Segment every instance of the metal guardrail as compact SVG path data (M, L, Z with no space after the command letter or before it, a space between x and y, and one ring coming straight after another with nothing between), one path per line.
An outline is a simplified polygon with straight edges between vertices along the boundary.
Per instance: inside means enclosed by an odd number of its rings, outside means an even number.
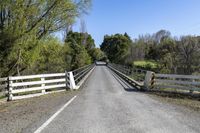
M78 89L84 81L85 78L89 72L93 69L95 65L93 63L92 65L88 65L70 72L61 73L47 74L32 75L22 76L11 76L7 78L0 78L0 84L1 90L7 90L8 100L14 100L28 98L42 95L50 93L65 91L67 88L74 89Z

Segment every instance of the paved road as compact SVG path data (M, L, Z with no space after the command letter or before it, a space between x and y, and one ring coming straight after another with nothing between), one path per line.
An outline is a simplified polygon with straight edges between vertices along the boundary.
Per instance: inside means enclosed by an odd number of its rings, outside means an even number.
M141 133L145 132L152 133L162 133L160 132L169 133L176 132L183 133L187 133L200 132L200 115L192 113L187 109L173 105L167 104L163 104L159 101L153 99L146 94L141 93L136 91L128 85L122 81L105 66L97 66L85 84L82 91L73 102L58 115L41 133Z

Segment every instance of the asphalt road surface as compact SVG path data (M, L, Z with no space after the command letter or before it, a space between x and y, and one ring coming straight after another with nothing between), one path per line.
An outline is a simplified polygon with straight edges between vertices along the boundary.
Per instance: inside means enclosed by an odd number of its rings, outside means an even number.
M190 110L183 107L169 104L165 104L160 101L153 99L146 94L137 91L133 88L124 82L118 77L109 69L105 66L97 66L84 85L83 89L79 95L57 116L42 130L42 133L146 133L194 133L192 132L200 133L200 115L197 113L190 112Z

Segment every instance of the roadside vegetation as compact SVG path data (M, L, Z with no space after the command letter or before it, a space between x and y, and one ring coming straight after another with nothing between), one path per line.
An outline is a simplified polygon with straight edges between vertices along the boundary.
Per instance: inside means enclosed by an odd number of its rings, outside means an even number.
M107 35L104 36L104 40L100 47L101 47L101 50L105 52L111 62L119 64L125 64L134 67L141 68L146 70L150 70L161 73L172 74L186 74L184 75L199 74L200 72L200 36L190 36L192 35L177 37L173 37L169 31L161 30L153 34L140 35L137 39L131 40L127 33L123 34Z
M79 0L75 1L67 0L37 0L31 1L25 0L9 1L5 0L0 2L0 77L6 77L10 75L24 75L44 73L52 73L63 72L66 70L76 69L77 68L91 63L95 60L98 60L106 56L104 54L100 49L95 47L94 40L90 34L86 32L84 22L81 26L82 31L78 32L72 32L72 26L80 17L88 12L91 6L91 0ZM65 33L64 41L61 41L54 37L54 34L63 30Z

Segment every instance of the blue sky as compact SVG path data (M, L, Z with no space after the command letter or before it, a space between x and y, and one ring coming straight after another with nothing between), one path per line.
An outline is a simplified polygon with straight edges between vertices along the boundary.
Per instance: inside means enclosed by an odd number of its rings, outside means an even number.
M90 33L95 40L96 45L99 46L102 42L105 34L109 34L122 33L127 32L131 37L133 39L138 37L138 35L149 33L154 33L161 29L165 29L170 31L173 36L178 36L190 34L195 35L200 35L200 0L93 0L91 9L88 15L84 16L85 23L86 21L87 32ZM80 31L80 20L74 26L73 31Z

